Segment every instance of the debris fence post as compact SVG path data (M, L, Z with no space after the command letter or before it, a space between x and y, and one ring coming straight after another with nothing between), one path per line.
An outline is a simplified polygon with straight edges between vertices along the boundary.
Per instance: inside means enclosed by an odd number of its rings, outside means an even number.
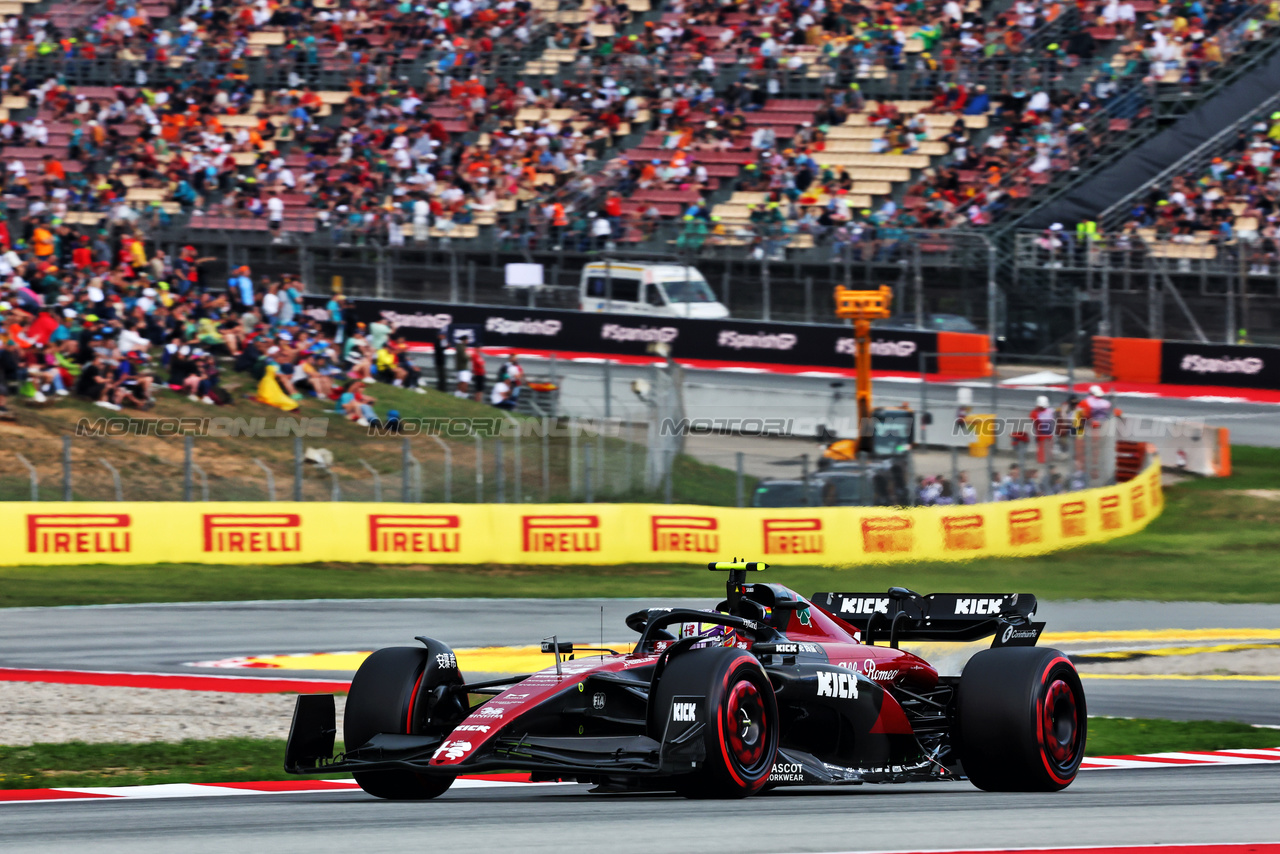
M266 484L268 500L272 502L276 501L276 492L273 471L259 458L255 458L254 462L264 473L266 480Z
M505 453L504 443L501 439L497 439L494 445L496 491L496 499L497 503L506 503Z
M809 487L810 483L810 464L809 455L806 453L801 455L801 475L803 500L804 506L810 506L811 499Z
M407 436L402 438L402 478L401 501L404 503L411 503L411 457L412 457L409 439Z
M199 475L201 483L201 493L203 502L209 502L209 487L207 475L203 468L197 464L193 463L192 467L195 473ZM273 497L274 495L274 487L273 489Z
M542 419L541 456L542 499L544 503L549 502L550 498L550 456L549 433L550 420L545 415Z
M665 468L665 478L664 501L668 505L673 503L674 497L674 470L675 454L673 450L666 450L667 462Z
M119 472L111 463L104 458L99 458L99 462L110 472L113 480L115 501L122 503L123 499L122 484Z
M30 499L33 503L39 501L39 479L38 472L26 457L19 453L15 456L21 464L26 468L29 474L30 482Z
M379 473L363 458L358 459L363 468L371 474L373 489L374 501L378 503L382 503L382 487Z
M294 440L294 467L293 500L300 503L303 499L303 442L301 436L295 435Z
M194 437L188 433L184 438L183 490L183 502L189 502L193 500L193 473L192 469L193 461L193 445Z
M444 503L452 503L452 452L450 446L437 436L433 435L430 437L439 445L443 452L444 456L444 466L443 470L444 488Z
M735 472L735 485L736 507L744 507L744 452L737 452L735 455L736 459Z
M62 445L62 471L63 501L68 502L72 501L72 470L71 453L72 437L68 435L64 435Z

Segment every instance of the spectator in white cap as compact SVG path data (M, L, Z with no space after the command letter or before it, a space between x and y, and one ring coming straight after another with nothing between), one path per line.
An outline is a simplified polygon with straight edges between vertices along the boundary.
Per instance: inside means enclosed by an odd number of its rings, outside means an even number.
M1052 454L1052 448L1056 427L1056 414L1047 396L1041 395L1036 398L1035 406L1031 413L1033 434L1036 442L1037 461L1042 464L1047 464Z
M1085 418L1095 424L1105 420L1111 415L1112 403L1106 398L1103 389L1097 384L1090 386L1087 395L1081 403L1081 407Z

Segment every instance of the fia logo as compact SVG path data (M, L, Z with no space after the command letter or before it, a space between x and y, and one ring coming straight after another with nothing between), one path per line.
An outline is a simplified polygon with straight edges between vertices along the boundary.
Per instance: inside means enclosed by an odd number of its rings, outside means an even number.
M602 710L605 706L605 693L595 693L592 700L593 708L596 710Z
M697 719L697 707L696 703L689 703L675 702L672 707L672 720L676 722L695 722Z

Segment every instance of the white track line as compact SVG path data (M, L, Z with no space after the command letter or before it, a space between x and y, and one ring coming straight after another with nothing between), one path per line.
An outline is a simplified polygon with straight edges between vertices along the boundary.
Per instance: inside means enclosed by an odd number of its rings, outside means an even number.
M358 791L357 783L349 780L315 781L314 787L304 785L304 780L298 779L299 788L277 791L269 790L271 783L243 783L244 788L238 788L236 784L169 784L111 787L74 787L38 790L0 790L0 805L8 803L53 803L72 800L156 799L237 795L294 794L341 791ZM1280 748L1246 748L1236 750L1199 753L1173 752L1146 755L1086 758L1081 766L1081 771L1100 770L1174 768L1280 763ZM523 786L555 786L578 785L574 783L532 783L500 780L458 779L452 786L457 789Z

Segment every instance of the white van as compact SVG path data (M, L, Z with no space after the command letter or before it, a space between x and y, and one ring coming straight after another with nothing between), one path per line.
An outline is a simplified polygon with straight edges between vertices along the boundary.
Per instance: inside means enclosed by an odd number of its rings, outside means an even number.
M626 262L592 262L582 269L580 285L580 308L585 311L712 319L729 317L728 309L718 301L702 274L692 266Z

